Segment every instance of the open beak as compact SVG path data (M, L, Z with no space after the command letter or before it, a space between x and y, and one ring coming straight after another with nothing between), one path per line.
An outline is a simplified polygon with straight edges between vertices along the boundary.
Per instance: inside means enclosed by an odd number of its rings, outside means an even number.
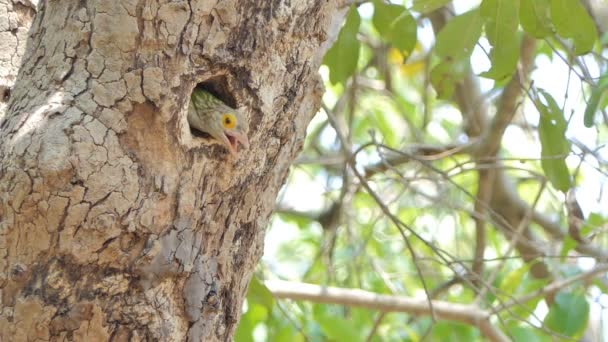
M228 148L230 152L233 156L238 156L238 148L239 142L245 148L249 148L249 143L248 138L246 134L242 134L238 132L232 131L225 131L224 134L225 136L224 143Z

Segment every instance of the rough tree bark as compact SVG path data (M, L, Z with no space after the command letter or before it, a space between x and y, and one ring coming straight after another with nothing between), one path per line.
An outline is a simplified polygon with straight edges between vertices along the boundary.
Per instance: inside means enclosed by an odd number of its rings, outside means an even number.
M341 1L194 0L182 1L154 0L107 1L47 0L37 6L26 0L0 0L0 103L0 341L51 340L164 340L230 340L236 325L250 276L261 254L265 228L277 194L290 165L302 144L307 124L319 106L322 87L317 72L322 56L336 35L346 9ZM229 103L244 107L249 117L250 150L233 159L222 148L192 134L186 121L186 108L192 88L199 82Z

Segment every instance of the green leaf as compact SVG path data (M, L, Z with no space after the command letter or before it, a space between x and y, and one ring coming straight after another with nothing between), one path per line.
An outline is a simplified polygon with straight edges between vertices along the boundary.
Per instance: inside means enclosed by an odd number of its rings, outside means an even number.
M264 306L270 313L274 305L274 299L271 293L265 285L263 284L254 276L251 280L248 291L247 298L248 302L256 303Z
M468 58L450 62L441 62L430 71L431 83L436 91L439 98L444 99L449 99L454 92L456 83L463 79L469 69Z
M286 325L278 329L278 330L270 340L273 341L281 341L300 342L304 342L305 340L304 336L299 332L295 331L295 329L290 324L286 324Z
M598 108L603 95L608 88L608 73L605 73L600 79L597 86L593 87L592 92L587 105L586 109L584 113L584 125L587 127L593 127L595 114Z
M498 297L502 300L508 299L517 294L521 294L530 293L545 286L548 280L530 279L530 269L538 262L534 261L531 261L519 267L515 268L505 275L500 282ZM501 319L508 320L513 316L525 319L532 313L537 305L540 298L536 298L514 308Z
M514 341L539 342L547 341L551 341L551 339L538 333L540 330L532 327L517 326L510 326L508 330L509 334Z
M374 14L372 20L374 26L381 35L383 39L387 41L407 56L415 47L417 39L417 27L416 22L405 7L393 4L386 4L380 1L374 1Z
M481 76L497 80L502 80L511 76L515 70L519 56L519 41L517 33L519 22L519 0L484 0L480 7L481 15L485 21L485 30L488 40L492 46L490 57L492 64L491 69L481 74Z
M537 279L539 278L533 278L530 273L527 273L522 282L519 293L525 294L532 293L543 288L548 285L550 278ZM523 304L513 308L509 314L513 317L518 317L523 319L527 319L535 310L535 309L542 298L538 297ZM534 264L539 263L539 261L531 261L528 263L531 268Z
M235 332L234 339L237 342L253 342L253 331L255 327L256 323L251 321L247 314L242 315Z
M562 292L556 295L555 301L551 306L547 315L545 318L544 323L548 328L556 332L567 336L574 337L580 336L586 328L589 316L589 305L584 295L580 294Z
M519 267L509 272L503 279L501 283L499 288L501 293L505 293L510 295L516 292L517 288L522 284L522 280L529 270L532 264L528 263L520 267Z
M455 83L461 80L468 70L469 64L469 58L481 34L481 27L482 22L479 10L472 10L454 18L447 23L437 36L435 47L435 53L440 57L441 61L431 71L431 82L439 97L445 99L451 97L455 88Z
M541 165L544 172L548 179L555 188L565 193L571 186L571 181L569 171L565 162L566 157L570 151L570 145L565 136L567 125L566 121L561 110L552 96L544 91L539 89L540 94L544 98L545 105L538 99L535 101L540 113L539 128L539 133L541 145Z
M475 341L479 340L478 331L474 328L468 325L458 323L439 321L432 326L432 334L430 340L433 341L452 342L467 341Z
M329 79L332 84L343 83L353 74L356 69L359 57L360 43L357 38L357 34L359 30L360 22L360 16L355 6L351 6L345 23L340 32L337 40L331 48L329 49L324 57L323 64L327 65L330 71Z
M380 108L376 108L378 109L373 110L374 118L378 128L384 139L386 144L390 146L395 146L398 142L395 130L395 120L390 120L392 115L384 111Z
M452 0L414 0L411 9L418 12L423 13L427 13L435 10L444 6L450 2Z
M250 303L249 307L246 313L240 318L239 324L235 333L235 341L240 342L253 342L253 332L258 323L265 321L268 317L268 311L264 306Z
M553 27L551 23L549 0L525 0L520 2L520 23L524 30L531 36L537 38L545 38L553 33Z
M607 223L607 220L601 215L597 213L594 212L589 214L589 216L581 229L581 235L584 237L588 236L591 233L596 230L600 229L603 225Z
M553 23L559 35L566 38L572 38L574 42L574 52L578 55L586 53L590 51L598 37L598 34L594 23L584 7L579 0L551 0L551 15Z
M563 241L562 246L562 248L560 254L560 260L561 262L565 262L565 261L567 254L577 246L578 242L569 236L566 236Z
M361 331L361 327L356 326L349 320L331 315L327 313L323 313L321 314L316 314L318 323L320 326L322 331L330 340L341 341L351 341L355 342L364 340L363 335L364 337L363 331Z
M254 277L252 277L249 286L247 297L248 310L241 318L235 334L235 341L240 342L246 342L253 341L253 331L257 325L259 323L268 319L274 305L274 299L268 289Z
M549 60L553 60L554 50L553 52L552 46L545 41L541 40L537 40L537 47L536 51L537 56L543 55L548 56Z
M603 46L608 44L608 32L604 32L600 38L600 45L602 45Z
M480 15L479 10L473 10L455 17L449 21L437 35L435 50L436 54L444 61L452 61L470 57L471 53L481 34L482 21Z

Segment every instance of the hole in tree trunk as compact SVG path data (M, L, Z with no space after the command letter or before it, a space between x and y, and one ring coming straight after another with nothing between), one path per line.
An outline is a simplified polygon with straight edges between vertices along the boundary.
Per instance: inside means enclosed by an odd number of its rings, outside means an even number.
M216 75L197 83L193 90L193 92L198 89L204 90L223 102L226 105L235 109L237 108L237 103L235 98L230 91L227 79L225 75ZM206 145L210 140L214 139L211 135L196 128L191 126L192 125L188 120L188 126L191 136L196 139L202 139L195 142L196 145L202 144ZM191 106L190 102L187 106Z
M204 81L197 84L193 90L197 89L201 89L207 91L230 107L236 108L236 100L232 95L229 90L227 79L224 75L219 75L210 78ZM212 138L209 134L200 131L194 128L190 127L190 132L194 137L205 138Z

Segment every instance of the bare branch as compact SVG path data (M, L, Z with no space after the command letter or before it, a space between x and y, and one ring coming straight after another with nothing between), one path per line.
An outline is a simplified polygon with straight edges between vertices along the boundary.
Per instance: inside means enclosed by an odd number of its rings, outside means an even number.
M520 67L513 77L505 87L500 98L496 114L492 120L489 127L484 130L483 137L479 145L479 150L477 154L481 158L488 156L495 156L500 147L505 130L510 124L516 112L519 100L522 94L522 88L526 86L531 72L535 54L536 40L526 35L523 39L521 45L521 52Z
M417 145L409 146L407 153L389 154L380 161L365 167L364 172L365 178L368 178L378 173L388 170L389 168L398 166L410 162L413 158L409 157L412 155L416 156L416 159L431 160L438 160L446 157L465 152L470 145L471 144L456 144L452 145L441 146L421 145Z
M415 299L401 296L387 295L356 289L349 289L333 287L326 287L310 284L275 280L264 282L275 298L282 298L296 300L304 300L318 303L333 304L373 309L385 312L403 312L415 315L430 315L431 311L427 299ZM443 301L433 300L432 309L438 319L463 323L477 327L483 335L491 341L509 341L508 337L490 323L491 314L475 306L451 303Z
M474 206L475 215L472 217L475 223L475 242L474 259L472 267L473 284L479 287L481 277L483 277L484 261L483 262L486 244L486 211L485 209L492 195L494 179L497 171L493 169L486 170L479 170L478 175L478 189ZM484 293L483 288L480 293Z
M556 281L541 289L520 298L514 299L509 302L498 305L494 308L493 312L499 312L508 309L512 307L521 305L528 301L542 296L545 297L549 295L553 295L557 292L579 281L590 279L600 274L608 272L608 264L603 264L596 267L589 271L579 274L576 276L563 280Z

